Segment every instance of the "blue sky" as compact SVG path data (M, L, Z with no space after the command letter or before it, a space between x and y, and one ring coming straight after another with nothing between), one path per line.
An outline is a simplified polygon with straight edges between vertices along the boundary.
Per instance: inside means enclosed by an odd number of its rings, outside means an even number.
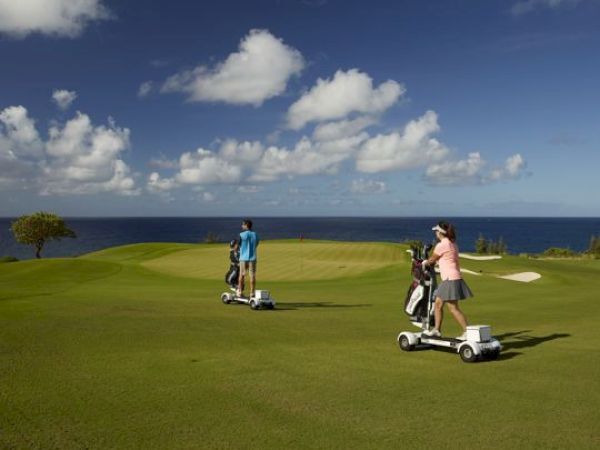
M242 1L238 2L66 0L0 0L0 216L14 216L42 209L68 216L232 216L285 215L480 216L600 216L600 198L594 193L600 160L600 90L598 84L600 69L600 2L593 0L438 1Z

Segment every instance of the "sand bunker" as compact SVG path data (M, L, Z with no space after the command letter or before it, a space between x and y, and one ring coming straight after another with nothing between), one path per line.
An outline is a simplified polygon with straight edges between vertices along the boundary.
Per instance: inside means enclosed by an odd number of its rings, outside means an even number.
M499 255L476 256L463 253L459 253L459 257L467 259L483 261L484 260L493 260L500 259L503 257Z
M534 272L524 272L520 273L517 273L503 276L499 276L499 278L516 281L525 282L531 282L533 281L541 278L541 274Z
M481 276L481 273L476 272L468 269L460 268L461 272L470 274L478 276Z

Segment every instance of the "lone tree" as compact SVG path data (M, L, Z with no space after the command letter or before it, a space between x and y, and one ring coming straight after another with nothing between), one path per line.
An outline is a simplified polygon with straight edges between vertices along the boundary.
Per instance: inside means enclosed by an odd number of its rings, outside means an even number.
M590 244L588 249L587 252L588 253L595 256L596 257L600 257L600 236L597 236L593 235L590 240Z
M17 242L23 244L35 246L36 252L36 258L41 258L41 252L46 242L50 240L59 240L64 237L76 238L75 233L65 225L64 220L57 215L46 212L36 212L35 214L22 216L12 223L11 229Z
M488 242L481 233L479 236L476 242L475 243L475 247L476 253L481 254L487 254L488 252Z

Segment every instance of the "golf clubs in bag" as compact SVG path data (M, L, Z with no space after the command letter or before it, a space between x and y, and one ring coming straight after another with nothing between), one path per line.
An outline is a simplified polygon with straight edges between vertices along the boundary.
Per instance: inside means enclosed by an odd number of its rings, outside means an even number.
M433 304L430 300L435 295L435 291L437 287L435 274L432 270L423 268L422 262L428 258L432 247L431 245L419 245L411 246L410 252L411 254L411 273L413 278L406 295L404 303L404 312L409 316L411 321L414 325L424 327L429 316L430 321L429 326L433 325L433 314L428 314L428 308L432 308Z
M230 243L230 265L229 269L225 275L225 281L231 288L236 289L238 285L239 281L239 275L240 271L239 262L239 252L238 245L236 240L232 240Z

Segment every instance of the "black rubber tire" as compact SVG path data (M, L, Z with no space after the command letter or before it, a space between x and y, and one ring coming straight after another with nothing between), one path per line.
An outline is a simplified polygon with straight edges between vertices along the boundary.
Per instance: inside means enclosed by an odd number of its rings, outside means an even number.
M470 345L464 345L460 350L459 352L460 356L463 361L463 362L470 363L477 361L477 357L478 358L473 349Z
M252 300L251 300L249 304L251 309L254 310L258 310L260 307L256 301Z
M486 354L486 359L491 360L497 360L500 354L500 350L495 350Z
M268 304L267 307L267 309L271 310L274 309L274 305L272 304Z
M407 336L403 335L398 338L398 342L401 350L406 351L411 351L416 347L412 344L411 344Z
M224 304L229 304L230 302L231 301L228 293L224 293L221 295L221 299Z

